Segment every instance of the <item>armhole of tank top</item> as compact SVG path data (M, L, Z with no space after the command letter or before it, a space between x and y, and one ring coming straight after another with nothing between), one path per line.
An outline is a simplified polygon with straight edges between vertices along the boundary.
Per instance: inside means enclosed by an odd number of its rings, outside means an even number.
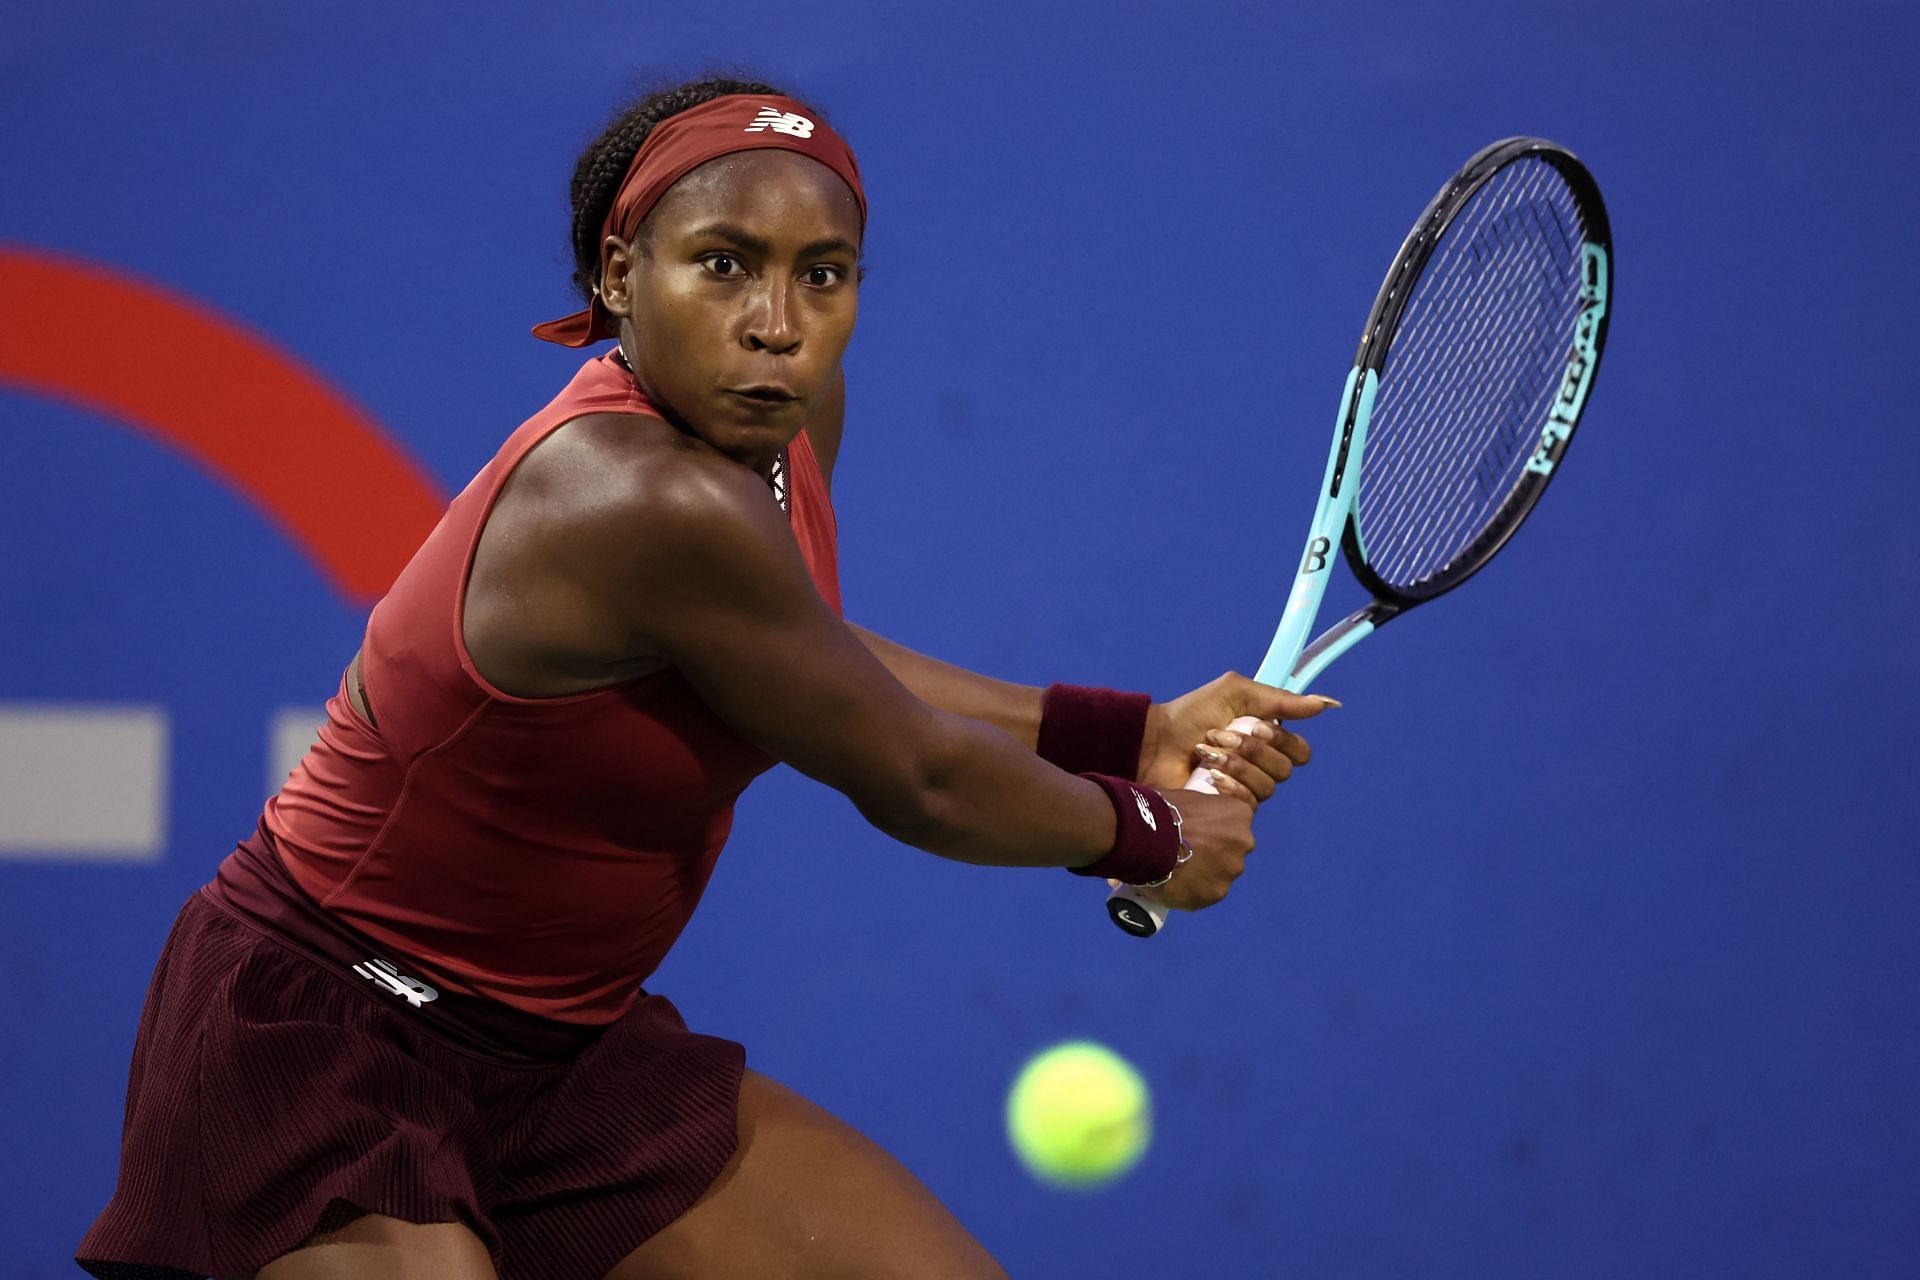
M571 414L530 435L511 455L495 461L501 468L488 484L474 529L464 552L453 603L452 634L457 661L465 675L490 701L519 706L560 706L583 701L657 677L672 669L663 665L659 670L580 693L543 698L524 697L499 689L479 671L466 644L464 629L465 604L478 547L496 503L514 471L536 447L571 422L596 414L625 412L635 416L660 416L634 410L593 407Z
M820 474L817 456L814 451L808 431L802 429L796 436L788 451L790 456L797 452L805 455L807 467L816 475Z
M379 735L377 715L373 710L372 696L367 684L364 656L367 644L363 637L362 645L343 672L338 694L347 716L355 727L375 736ZM364 709L354 702L355 663L360 667L358 675L359 692L364 703Z
M804 455L804 466L808 475L806 502L810 509L817 505L825 516L828 527L837 534L837 517L825 478L819 467L809 434L804 430L795 437L796 448L789 448L789 455ZM792 468L795 474L790 483L795 495L795 501L799 501L798 493L802 486L798 481L799 464Z

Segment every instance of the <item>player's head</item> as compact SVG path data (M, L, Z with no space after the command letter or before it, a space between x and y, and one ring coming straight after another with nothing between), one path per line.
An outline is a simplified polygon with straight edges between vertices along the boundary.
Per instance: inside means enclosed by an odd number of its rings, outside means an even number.
M592 333L616 333L642 387L665 413L731 454L768 456L798 433L831 390L856 317L864 202L850 152L812 110L756 82L709 78L648 95L621 114L581 157L574 176L572 234L576 285L588 301Z

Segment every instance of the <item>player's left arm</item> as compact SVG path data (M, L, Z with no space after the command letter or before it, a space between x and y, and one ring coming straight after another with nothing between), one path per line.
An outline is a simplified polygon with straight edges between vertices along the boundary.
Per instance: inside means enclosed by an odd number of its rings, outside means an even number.
M921 700L946 711L993 725L1033 750L1037 742L1044 690L992 679L913 651L861 627L851 626L871 653L904 685ZM843 436L845 409L845 377L841 374L805 429L817 463L829 489Z
M1260 802L1270 797L1278 784L1311 758L1307 740L1273 721L1306 719L1337 703L1320 696L1294 694L1229 673L1169 703L1154 703L1148 711L1137 779L1162 789L1184 787L1193 768L1209 768L1226 776L1214 779L1219 791ZM1032 750L1037 744L1045 690L990 678L919 653L855 625L851 628L881 663L919 699L941 709L995 726ZM1261 722L1251 734L1236 734L1223 727L1243 715Z
M990 678L917 652L859 626L849 624L871 653L904 685L921 700L944 710L990 724L1006 732L1031 750L1037 743L1045 690Z
M1267 722L1306 718L1323 711L1329 700L1292 694L1230 673L1184 696L1149 708L1137 779L1162 788L1182 787L1195 766L1218 770L1227 780L1214 780L1223 792L1263 802L1312 752L1303 738L1278 725L1264 724L1251 738L1232 734L1223 727L1241 715ZM1045 690L994 679L924 655L858 626L851 627L869 650L915 697L938 708L995 726L1032 750L1037 744ZM844 431L845 383L843 374L806 428L809 441L829 489Z

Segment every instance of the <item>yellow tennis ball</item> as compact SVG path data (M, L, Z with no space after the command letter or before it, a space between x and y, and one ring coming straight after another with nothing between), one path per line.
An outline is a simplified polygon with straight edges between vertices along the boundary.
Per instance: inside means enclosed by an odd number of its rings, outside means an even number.
M1071 1041L1054 1046L1031 1059L1017 1076L1007 1099L1006 1120L1010 1143L1027 1168L1039 1179L1061 1187L1092 1188L1128 1172L1146 1151L1152 1134L1149 1090L1136 1068L1110 1049L1092 1041Z

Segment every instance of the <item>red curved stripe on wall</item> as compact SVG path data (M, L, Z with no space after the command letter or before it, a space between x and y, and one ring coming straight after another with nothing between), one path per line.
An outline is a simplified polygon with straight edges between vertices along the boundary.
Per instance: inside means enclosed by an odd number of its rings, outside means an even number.
M364 604L384 592L440 516L447 501L430 478L373 419L301 361L201 304L97 264L19 247L0 246L0 382L112 416L189 455L262 510L350 601Z

